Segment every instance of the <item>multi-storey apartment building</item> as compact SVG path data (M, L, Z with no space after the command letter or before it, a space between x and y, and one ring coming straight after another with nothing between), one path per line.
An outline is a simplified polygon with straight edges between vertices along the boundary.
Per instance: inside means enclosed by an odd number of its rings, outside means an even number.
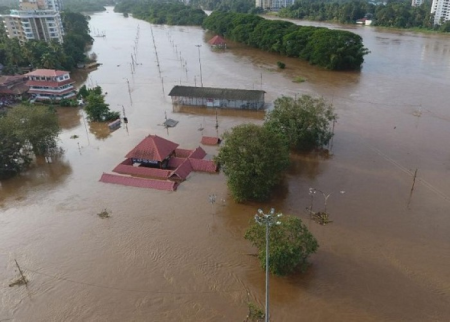
M420 6L423 4L424 0L412 0L411 5L411 6L415 7Z
M61 8L61 4L59 0L20 0L20 10L11 10L10 14L2 16L4 23L5 29L9 38L18 38L21 42L25 42L29 40L41 40L46 41L57 40L58 42L62 42L64 33L61 18L59 12Z
M290 6L294 4L294 0L255 0L255 6L263 8L265 10L277 10Z
M450 0L433 0L431 9L431 13L434 13L434 24L440 24L443 22L450 20Z

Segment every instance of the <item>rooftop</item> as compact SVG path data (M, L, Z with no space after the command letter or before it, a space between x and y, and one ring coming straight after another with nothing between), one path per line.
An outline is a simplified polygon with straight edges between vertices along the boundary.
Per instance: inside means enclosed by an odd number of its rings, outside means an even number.
M169 94L169 96L179 96L200 98L215 99L240 100L245 100L256 101L263 100L264 98L265 91L257 90L228 89L224 88L198 87L184 86L176 85Z
M160 137L156 135L150 135L145 138L132 150L124 157L128 158L145 159L147 160L162 161L173 152L179 145L175 143Z
M46 69L37 69L33 71L26 74L24 75L27 76L31 76L50 77L55 77L64 75L70 73L67 71L56 70Z

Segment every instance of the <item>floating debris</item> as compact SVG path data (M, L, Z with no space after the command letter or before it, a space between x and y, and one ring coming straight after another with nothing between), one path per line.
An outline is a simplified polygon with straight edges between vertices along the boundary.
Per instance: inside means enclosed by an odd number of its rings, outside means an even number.
M104 209L99 213L97 214L100 218L105 219L105 218L109 218L111 217L110 215L111 211L109 211L109 210L105 208L106 209Z
M171 119L167 119L163 124L166 128L171 127L175 127L179 122L175 120Z

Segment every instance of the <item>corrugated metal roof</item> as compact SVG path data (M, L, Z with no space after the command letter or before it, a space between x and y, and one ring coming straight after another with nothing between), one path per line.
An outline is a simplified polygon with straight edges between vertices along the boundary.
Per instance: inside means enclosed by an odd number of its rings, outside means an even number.
M124 157L131 158L161 161L171 154L179 145L175 143L160 137L156 135L150 135L145 138L134 148Z
M169 94L169 96L175 96L190 97L212 99L242 100L255 101L263 101L265 91L257 90L228 89L224 88L197 87L176 85Z
M100 182L108 183L117 184L142 188L151 188L161 190L171 191L175 191L178 184L175 182L167 180L157 180L147 179L132 177L128 177L119 175L103 173L102 178L101 176Z

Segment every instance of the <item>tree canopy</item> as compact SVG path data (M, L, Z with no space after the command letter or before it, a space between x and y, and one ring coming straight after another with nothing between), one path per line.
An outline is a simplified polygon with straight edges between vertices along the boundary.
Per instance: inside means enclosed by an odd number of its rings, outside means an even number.
M278 133L269 131L264 127L253 124L245 124L233 128L232 130L224 134L224 142L218 153L216 159L223 168L224 173L227 177L227 183L233 197L236 201L240 202L248 200L265 200L270 196L271 190L282 179L282 174L289 164L289 149L283 136Z
M93 89L87 91L86 101L87 101L86 105L84 108L87 114L90 121L98 122L111 121L115 120L120 118L120 113L116 111L110 111L109 105L105 103L104 98L101 87L98 86Z
M361 37L348 31L334 30L319 27L299 26L287 21L267 20L257 16L246 14L215 11L204 20L203 27L211 31L225 36L231 39L263 50L303 59L313 64L332 70L359 70L364 62L364 56L369 52L363 45Z
M337 116L334 111L331 105L326 103L323 98L314 98L308 95L303 95L295 99L291 97L282 96L274 101L274 109L267 114L264 126L270 130L280 133L286 137L289 143L290 147L299 150L310 150L327 144L333 135L330 129L330 123L336 120Z
M153 0L143 0L138 2L133 0L121 0L116 5L114 9L115 12L128 13L132 13L135 18L144 20L156 24L179 25L202 25L204 18L205 20L206 15L203 10L192 6L188 6L178 1L171 0L164 2L160 2Z
M307 259L312 254L316 252L319 246L317 241L300 219L296 217L287 215L278 218L280 224L270 226L269 243L269 271L276 275L286 275L291 273L298 269L304 272L308 265ZM257 224L253 219L245 234L245 239L249 240L258 250L258 255L262 268L266 268L266 226Z
M9 178L23 171L31 162L30 154L33 153L38 156L51 154L57 147L57 140L60 130L56 113L47 106L35 105L29 106L18 106L6 113L6 115L0 118L0 156L0 178Z

